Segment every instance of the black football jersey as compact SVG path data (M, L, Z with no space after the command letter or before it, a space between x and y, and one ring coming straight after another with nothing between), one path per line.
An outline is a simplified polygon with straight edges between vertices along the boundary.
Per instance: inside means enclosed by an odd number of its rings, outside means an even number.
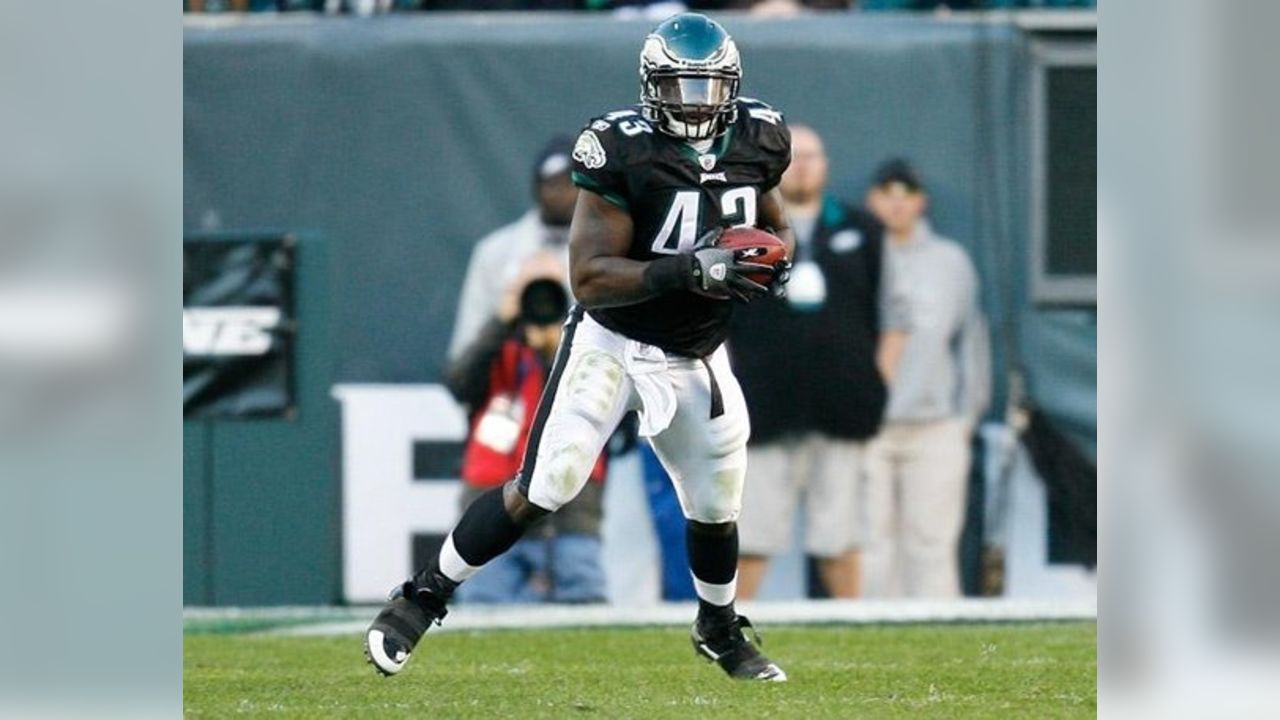
M761 196L775 187L790 161L790 134L780 113L761 102L743 97L737 104L737 118L704 154L683 140L666 135L644 119L638 107L612 112L591 121L580 133L573 151L573 182L630 212L635 233L627 257L643 261L691 251L698 237L715 226L759 225L758 209ZM640 303L588 311L601 325L634 339L680 355L703 357L712 353L725 339L734 302L704 297L684 290L667 293Z

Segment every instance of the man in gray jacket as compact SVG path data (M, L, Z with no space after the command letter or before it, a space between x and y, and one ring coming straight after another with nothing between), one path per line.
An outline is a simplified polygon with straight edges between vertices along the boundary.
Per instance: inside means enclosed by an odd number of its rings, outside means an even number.
M879 167L868 196L868 207L886 227L890 261L908 305L911 329L890 388L885 423L868 448L864 504L867 538L863 556L864 592L869 596L953 597L959 595L958 544L963 525L973 432L990 399L990 352L987 328L980 309L978 277L968 256L958 243L936 234L924 216L928 199L917 172L903 160L892 160Z

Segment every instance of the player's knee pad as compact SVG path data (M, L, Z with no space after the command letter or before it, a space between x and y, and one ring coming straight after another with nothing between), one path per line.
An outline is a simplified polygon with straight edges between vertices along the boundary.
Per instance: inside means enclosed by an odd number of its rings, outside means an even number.
M625 372L619 360L602 351L590 349L571 356L560 385L556 388L554 404L539 439L535 463L527 485L527 497L538 506L555 510L572 500L586 483L600 453L621 414Z
M609 424L614 420L626 374L622 363L614 356L601 350L588 349L572 356L566 369L562 390L568 411L597 426ZM614 429L609 426L608 433Z
M597 437L602 431L581 416L569 415L548 426L543 434L537 454L536 464L527 487L526 497L536 505L554 511L570 501L579 493L587 481L604 441Z
M743 483L745 475L745 450L740 461L713 465L708 482L698 484L692 488L687 488L685 500L686 504L685 511L687 519L706 525L715 525L735 522L740 514Z
M706 428L705 443L701 451L705 454L701 460L692 463L691 468L696 474L689 477L684 484L682 496L686 518L712 524L736 521L740 513L742 492L746 466L746 446L750 431L745 410L741 412L729 412L710 421Z

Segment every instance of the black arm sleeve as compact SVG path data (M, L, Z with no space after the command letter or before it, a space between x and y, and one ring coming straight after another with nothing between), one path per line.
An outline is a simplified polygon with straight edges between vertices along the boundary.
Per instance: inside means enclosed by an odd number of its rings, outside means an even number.
M472 412L480 407L488 396L490 371L503 343L511 334L514 326L493 318L482 329L477 337L446 369L446 383L449 390L459 402L465 404Z

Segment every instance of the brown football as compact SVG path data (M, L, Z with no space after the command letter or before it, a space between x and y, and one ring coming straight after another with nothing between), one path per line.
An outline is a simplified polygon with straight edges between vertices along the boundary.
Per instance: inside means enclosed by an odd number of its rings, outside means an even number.
M740 262L747 262L771 266L787 257L785 245L775 236L767 232L752 227L742 226L727 229L716 246L735 251L735 258ZM764 284L769 282L772 276L762 273L747 274L748 279Z

